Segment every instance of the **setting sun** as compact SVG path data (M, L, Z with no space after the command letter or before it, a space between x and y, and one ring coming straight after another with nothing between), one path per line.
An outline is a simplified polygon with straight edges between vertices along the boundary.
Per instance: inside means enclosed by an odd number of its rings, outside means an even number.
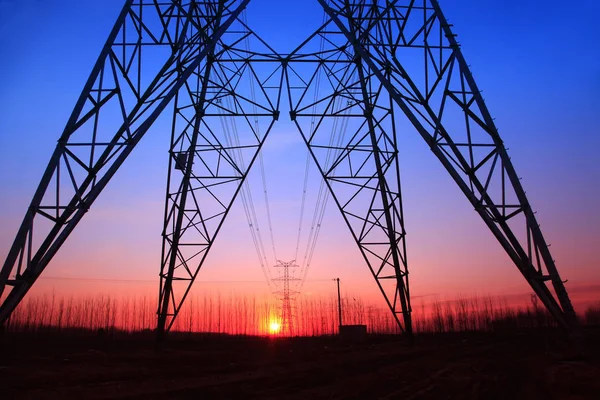
M281 325L279 322L275 321L271 321L269 325L269 331L271 334L275 334L279 333L281 329Z

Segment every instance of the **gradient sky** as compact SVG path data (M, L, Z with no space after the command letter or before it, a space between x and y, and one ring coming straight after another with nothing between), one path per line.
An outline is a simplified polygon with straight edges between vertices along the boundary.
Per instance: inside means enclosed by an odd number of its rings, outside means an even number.
M600 203L600 119L600 25L596 23L600 5L596 0L581 0L576 7L555 0L499 1L444 0L440 3L451 23L517 169L559 267L576 304L600 300L600 214L595 207ZM67 0L0 0L0 189L0 259L4 259L60 133L122 5L122 0L89 1ZM52 288L66 292L89 291L154 293L157 289L168 141L168 116L160 119L90 211L39 281L37 290ZM524 280L416 132L404 132L400 149L412 294L416 296L433 295L448 299L460 294L517 294L530 292ZM279 258L293 259L306 151L290 121L278 122L263 150ZM340 276L345 290L380 301L375 284L338 211L330 203L306 286L307 293L333 293L334 284L326 279ZM231 282L263 280L240 202L236 203L200 275L197 290L264 293L265 283ZM252 0L246 13L253 29L279 52L289 52L318 27L323 15L316 0L290 1ZM319 180L312 173L308 212L310 216ZM255 195L259 215L264 215L264 203ZM249 176L253 187L260 186L259 174ZM87 281L50 279L59 277L91 278Z

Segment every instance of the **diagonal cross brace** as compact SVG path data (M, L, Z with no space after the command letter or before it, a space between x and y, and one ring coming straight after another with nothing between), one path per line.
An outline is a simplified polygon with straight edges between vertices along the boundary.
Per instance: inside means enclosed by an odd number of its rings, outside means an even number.
M325 0L318 0L325 11L354 48L357 56L362 60L390 94L393 99L422 137L429 145L431 150L444 166L466 196L526 279L530 285L560 326L577 336L578 326L575 314L561 279L555 266L519 180L499 137L470 72L465 74L470 85L477 104L482 111L486 123L491 130L486 130L493 138L510 180L520 201L524 206L528 227L532 230L535 242L541 252L558 298L558 303L527 257L526 253L510 228L502 218L497 209L492 209L490 214L482 207L478 206L481 202L462 178L455 167L430 133L419 120L397 87L382 73L373 60L368 50L364 48L359 37L353 34L339 18L339 13L329 6ZM436 0L431 0L434 11L441 22L462 70L469 71L455 40ZM429 108L428 113L445 134L442 124ZM407 75L403 77L411 83L411 89L420 97L418 90ZM484 188L480 188L485 198L492 204ZM427 102L420 98L422 104Z
M85 196L85 207L78 207L79 200L75 199L69 204L70 208L51 232L42 247L46 251L36 253L22 275L18 276L12 283L8 279L28 236L32 229L33 218L60 158L62 147L60 142L52 158L15 240L0 274L0 296L9 282L13 287L0 306L0 325L5 322L59 249L83 217L92 204L145 134L194 71L213 50L221 37L246 7L250 0L242 0L237 7L209 38L204 47L190 61L184 70L180 72L168 90L162 94L156 106L140 125L135 134L127 143L122 152L118 155L102 177L96 181L98 171L92 171L89 182L95 181L95 185ZM124 22L133 1L128 1L123 9L92 74L96 76L107 56L111 45L115 40L121 26ZM165 84L159 72L147 92L149 97L152 87L158 87ZM176 51L161 70L164 74L178 58ZM90 77L81 99L90 91L94 78ZM142 97L134 109L141 109L146 98ZM126 120L119 131L126 131L129 125ZM196 4L193 0L189 7ZM116 135L114 141L118 140L119 135ZM187 49L180 48L179 52Z

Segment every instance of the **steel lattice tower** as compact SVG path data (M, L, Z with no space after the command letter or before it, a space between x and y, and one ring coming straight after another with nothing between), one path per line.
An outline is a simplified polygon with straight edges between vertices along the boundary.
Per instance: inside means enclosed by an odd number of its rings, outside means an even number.
M412 126L446 170L558 324L572 333L577 331L576 316L562 280L498 131L437 0L318 0L327 15L322 26L289 55L278 54L250 29L240 16L251 0L164 1L152 0L127 0L67 123L0 272L0 324L5 322L160 114L173 104L169 171L165 206L157 330L162 334L170 329L221 227L273 125L280 117L281 100L289 104L290 117L295 123L389 307L403 332L412 333L410 298L397 140L399 126ZM354 120L335 137L331 133L342 120Z
M275 292L281 302L281 330L283 334L291 336L295 333L294 328L294 316L293 312L295 296L298 292L291 289L290 282L297 281L300 279L294 277L290 272L290 268L296 268L300 267L294 261L286 262L279 261L275 268L281 268L283 271L282 276L272 279L281 285L281 290Z

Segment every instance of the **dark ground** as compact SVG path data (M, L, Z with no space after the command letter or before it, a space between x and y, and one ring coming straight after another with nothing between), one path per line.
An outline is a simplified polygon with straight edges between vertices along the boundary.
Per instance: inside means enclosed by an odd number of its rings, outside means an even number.
M281 339L197 336L193 338L173 337L160 349L156 349L152 336L118 337L76 334L57 336L46 334L31 336L8 334L0 340L0 398L5 399L195 399L199 398L302 399L419 399L423 398L508 399L600 399L600 330L588 330L584 357L577 356L557 332L535 332L505 335L475 334L447 334L435 336L418 336L413 348L399 337L371 337L364 343L343 343L333 337Z

